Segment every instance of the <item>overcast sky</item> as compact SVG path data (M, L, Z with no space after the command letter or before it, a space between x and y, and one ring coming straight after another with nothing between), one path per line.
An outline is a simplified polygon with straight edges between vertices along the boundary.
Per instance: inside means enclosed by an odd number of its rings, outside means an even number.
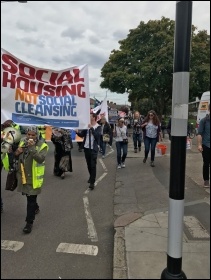
M29 1L25 4L7 1L1 4L1 30L2 48L10 52L17 57L28 63L38 67L60 70L76 65L88 64L90 97L95 97L102 101L106 94L106 89L100 89L101 76L101 69L107 61L112 50L119 48L118 40L125 39L130 30L137 27L142 20L146 23L150 20L160 20L162 16L175 20L176 5L176 1L102 1L37 1L35 2ZM192 24L196 26L199 30L207 30L210 35L210 1L193 1L193 5ZM108 100L121 104L128 104L128 94L115 94L108 91L107 94Z

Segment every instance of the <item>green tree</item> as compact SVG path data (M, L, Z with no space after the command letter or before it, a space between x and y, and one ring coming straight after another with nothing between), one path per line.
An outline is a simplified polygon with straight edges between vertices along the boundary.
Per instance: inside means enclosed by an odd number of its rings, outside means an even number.
M152 105L151 109L155 109L160 115L165 114L169 111L169 107L171 103L172 93L174 48L174 30L175 22L162 16L161 20L151 20L146 23L141 21L138 27L130 30L126 39L119 41L120 46L119 50L112 50L110 57L101 70L101 76L103 80L100 85L102 88L106 88L115 93L121 93L129 92L129 101L132 102L134 109L140 109L143 99L144 107ZM203 92L209 90L210 86L210 41L210 37L205 30L195 33L196 29L193 25L192 30L191 57L190 64L190 101L194 101L196 96L200 97Z

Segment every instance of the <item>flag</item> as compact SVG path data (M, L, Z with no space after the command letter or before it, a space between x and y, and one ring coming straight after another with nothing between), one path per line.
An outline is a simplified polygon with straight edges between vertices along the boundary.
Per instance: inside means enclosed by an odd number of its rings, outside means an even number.
M99 113L101 110L101 105L99 105L97 106L92 109L91 110L92 113L99 114Z
M124 118L125 116L126 118L126 113L122 111L118 111L118 114L119 116Z
M98 116L97 121L99 121L100 120L102 116L106 116L105 117L108 123L109 120L108 115L107 97L105 97L102 103L96 107L91 110L91 112L97 114Z
M97 99L94 97L95 101L94 106L94 108L100 105L102 102Z
M107 96L106 96L101 104L101 109L99 114L100 116L100 120L103 115L106 119L108 123L109 120L108 115L108 109L107 100Z

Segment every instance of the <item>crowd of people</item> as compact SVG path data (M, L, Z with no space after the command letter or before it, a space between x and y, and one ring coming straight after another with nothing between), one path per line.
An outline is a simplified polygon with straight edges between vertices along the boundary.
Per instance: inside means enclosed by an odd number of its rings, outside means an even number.
M11 176L11 172L15 172L14 182L11 182L16 185L18 191L27 197L27 211L25 220L26 224L22 231L25 233L31 233L35 215L39 213L40 209L37 201L37 197L41 192L45 170L45 161L49 148L45 140L44 130L36 126L29 126L26 130L26 136L17 143L13 143L7 153L1 153L1 171L3 167L8 173L7 180L10 184ZM77 142L79 152L83 149L89 175L88 182L90 191L94 189L95 185L97 170L97 162L98 154L102 153L102 160L106 155L106 147L111 146L115 138L117 169L125 168L128 150L128 141L129 137L128 128L124 118L120 117L115 124L110 125L104 116L97 122L98 116L92 112L90 115L90 121L87 129L74 131L79 137L83 138L83 142ZM142 142L144 143L144 156L143 163L146 163L150 150L150 163L151 167L155 167L155 155L156 143L163 140L162 125L155 111L150 110L144 118L138 111L134 112L131 126L133 133L133 138L134 153L141 152ZM73 145L71 137L70 130L62 128L54 127L52 130L51 140L54 145L54 159L53 174L64 180L66 172L73 172L71 152ZM210 159L209 155L210 147L210 114L205 119L200 122L198 137L198 150L202 152L203 160L203 170L204 186L209 188L209 177ZM13 121L9 120L1 125L2 132L7 127L14 127L18 128ZM1 211L3 211L3 203L1 198Z

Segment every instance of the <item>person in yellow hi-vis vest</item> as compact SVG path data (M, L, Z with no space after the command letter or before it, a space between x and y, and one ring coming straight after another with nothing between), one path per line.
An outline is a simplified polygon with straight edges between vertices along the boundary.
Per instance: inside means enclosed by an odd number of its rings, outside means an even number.
M39 129L35 126L31 126L26 129L26 138L20 142L18 149L15 151L15 155L18 161L17 174L18 183L17 190L27 197L27 207L26 224L23 230L24 233L31 233L33 223L35 219L35 214L39 213L39 207L37 203L37 195L41 193L41 188L42 188L45 170L45 159L49 148L47 144L42 140L44 139L39 139Z
M13 163L14 157L12 153L8 154L5 154L1 153L1 172L2 170L3 166L5 170L8 171L13 168ZM8 127L13 127L17 129L20 129L19 125L15 124L12 120L6 120L5 122L1 124L1 144L3 140L2 138L3 136L3 130ZM13 150L17 149L16 143L15 143L11 146ZM3 202L1 197L1 212L3 212Z
M44 125L40 125L36 127L38 127L40 137L44 139L45 141L46 137L46 126Z

